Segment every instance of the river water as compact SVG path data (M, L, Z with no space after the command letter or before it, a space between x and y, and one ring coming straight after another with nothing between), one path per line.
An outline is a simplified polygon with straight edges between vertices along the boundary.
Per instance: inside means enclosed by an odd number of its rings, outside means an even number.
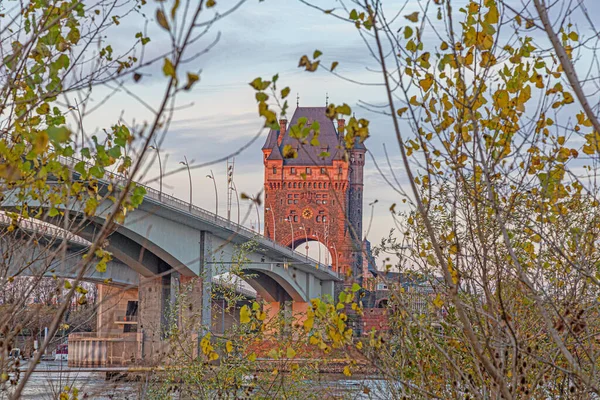
M113 381L106 380L106 374L102 372L59 371L66 367L65 363L44 361L38 367L30 379L23 393L23 399L56 399L61 391L66 386L79 388L79 399L117 400L136 399L140 397L139 391L141 384L137 382ZM322 374L319 382L315 382L311 393L322 392L325 399L390 399L387 387L387 383L372 377L353 377L349 378L343 375L331 374ZM0 399L8 399L9 392L0 392Z

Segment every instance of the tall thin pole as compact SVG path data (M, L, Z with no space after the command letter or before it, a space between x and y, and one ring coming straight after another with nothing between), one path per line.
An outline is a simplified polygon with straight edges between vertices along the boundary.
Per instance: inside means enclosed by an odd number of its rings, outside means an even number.
M284 219L290 223L291 233L291 237L292 241L291 246L292 250L294 250L294 243L295 245L294 234L293 225L291 219L291 218Z
M180 164L182 164L186 166L187 168L189 178L190 194L189 204L189 208L190 212L192 210L193 192L192 181L191 172L188 161L185 155L184 154L184 158L185 162L180 162Z
M215 195L215 219L217 218L218 214L218 193L217 189L216 182L212 169L210 170L211 174L210 175L206 175L207 177L208 178L213 180Z
M236 186L234 181L232 181L232 185L231 190L234 191L235 191L236 195L237 215L237 223L239 226L240 222L240 212L239 197Z
M305 236L305 244L306 254L306 258L308 258L308 248L309 250L308 241L308 234L306 228L303 223L302 228L304 230Z
M260 220L260 215L258 206L258 202L255 200L254 199L254 204L256 209L257 215L257 221L258 233L259 235L261 231Z
M160 175L159 176L159 200L160 202L162 198L163 182L163 176L162 165L161 160L160 153L155 141L155 145L153 145L149 146L149 148L156 151L158 159L159 165L159 171Z
M320 265L321 261L321 246L320 239L317 233L316 232L312 235L315 237L316 237L318 242L319 242L318 251L319 259L318 257L319 263Z

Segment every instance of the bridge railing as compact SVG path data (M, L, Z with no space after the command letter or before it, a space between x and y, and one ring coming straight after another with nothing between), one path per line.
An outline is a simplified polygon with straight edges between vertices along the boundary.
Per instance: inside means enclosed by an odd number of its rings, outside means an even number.
M283 253L287 253L291 256L302 258L308 263L319 266L332 275L339 278L339 274L328 266L324 266L316 260L292 249L282 245L258 233L239 224L233 222L207 210L175 197L164 193L151 187L135 181L135 185L143 187L146 191L146 196L158 202L175 208L181 211L187 212L193 215L201 217L207 220L214 220L219 226L224 227L236 233L242 233L250 238L257 237L262 241L267 242L269 246ZM83 162L91 168L91 163L72 157L59 156L58 161L62 164L67 166L73 169L77 163ZM127 177L109 171L105 171L104 179L116 183L120 182L122 183L127 182Z
M91 243L83 238L59 227L58 227L38 221L30 219L22 219L17 223L20 229L32 232L53 238L54 239L63 239L86 246L90 246ZM0 213L0 225L9 225L12 223L12 219L8 216L6 214Z

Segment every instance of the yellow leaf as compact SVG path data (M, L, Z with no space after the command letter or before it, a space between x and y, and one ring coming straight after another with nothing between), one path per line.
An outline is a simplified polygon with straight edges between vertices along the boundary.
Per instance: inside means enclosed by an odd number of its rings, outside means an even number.
M343 370L344 375L349 376L351 376L352 375L350 370L349 366L345 366Z
M308 333L313 327L314 325L314 317L308 317L303 323L304 330Z
M250 322L250 311L247 305L244 305L240 310L240 323L244 324Z
M157 21L162 28L166 30L170 30L169 24L163 11L159 8L160 9L157 9L156 15Z
M441 308L443 305L443 301L442 301L439 293L438 293L433 301L433 303L436 307Z
M419 12L414 12L408 15L403 16L410 21L415 23L419 21L418 20Z
M359 351L360 350L363 348L363 343L359 341L356 345L356 347Z
M255 353L254 352L252 353L247 357L248 361L253 362L255 361L257 357Z
M403 117L401 116L409 109L406 107L402 107L397 110L397 113L399 117Z
M296 354L296 352L293 348L289 347L288 346L286 353L287 358L294 358Z
M233 346L231 341L227 341L226 345L226 349L227 353L231 353L233 350Z
M497 24L499 21L499 14L497 8L495 4L491 5L488 12L485 16L485 21L490 24Z
M445 41L443 41L440 46L440 49L443 50L447 50L449 46L448 45Z
M424 91L428 91L433 83L433 76L430 74L426 74L426 78L419 81L419 83L421 87Z

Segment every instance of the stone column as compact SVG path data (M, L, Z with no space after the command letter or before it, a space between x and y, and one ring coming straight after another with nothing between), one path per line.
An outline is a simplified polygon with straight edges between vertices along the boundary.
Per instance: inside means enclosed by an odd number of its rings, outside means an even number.
M142 351L142 358L148 360L160 352L164 320L164 305L165 305L163 281L163 277L157 277L147 278L140 276L139 295L139 323L138 327L143 336Z

